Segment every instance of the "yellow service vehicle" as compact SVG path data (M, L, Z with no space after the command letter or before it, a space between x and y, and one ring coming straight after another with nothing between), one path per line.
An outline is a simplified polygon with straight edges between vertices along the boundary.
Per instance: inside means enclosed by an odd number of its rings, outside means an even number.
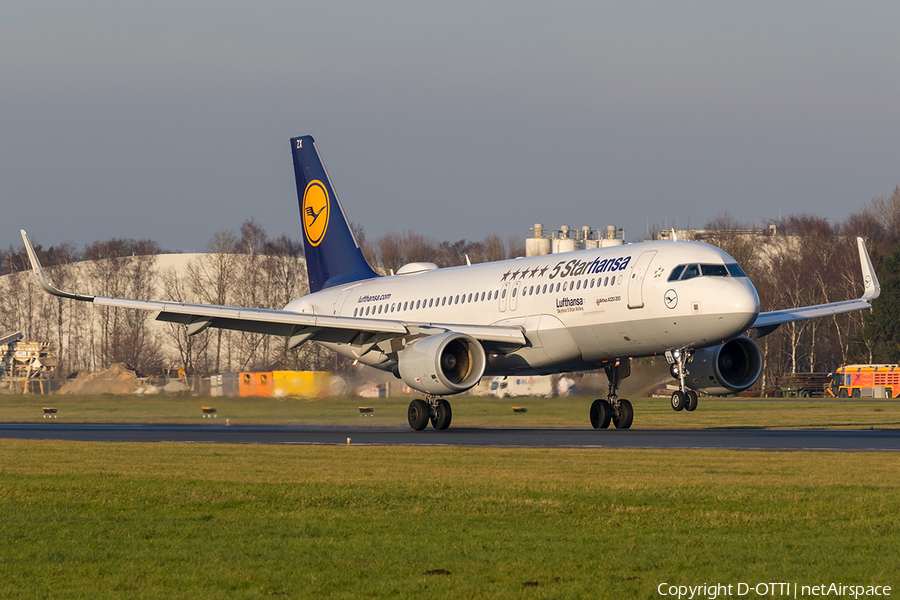
M841 366L835 372L833 387L837 390L836 395L843 398L850 397L892 398L900 396L900 365L862 365L858 364Z

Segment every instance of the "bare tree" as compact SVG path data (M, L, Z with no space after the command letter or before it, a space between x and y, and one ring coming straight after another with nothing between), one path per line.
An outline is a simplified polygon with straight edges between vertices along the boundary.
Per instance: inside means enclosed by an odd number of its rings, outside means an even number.
M188 264L186 271L191 282L191 291L204 303L219 305L227 305L231 303L237 257L234 252L237 239L233 233L229 231L215 233L207 245L207 254ZM230 342L230 335L221 329L215 329L215 357L212 365L214 373L220 373L222 365L223 342ZM226 364L231 367L230 353L226 345Z
M210 330L208 329L191 336L187 335L187 325L178 323L166 323L165 327L168 339L172 342L179 354L181 368L187 373L196 373L198 369L197 358L205 353L210 342ZM172 268L161 269L159 274L163 295L166 300L185 302L194 302L200 300L194 294L186 277L180 276L176 269Z
M489 262L507 259L507 250L502 238L498 235L494 234L488 234L483 241L484 253L484 261Z
M404 258L399 235L395 233L388 233L378 239L375 244L378 261L379 266L383 269L386 274L395 273L404 263Z
M149 299L153 289L155 257L160 251L159 245L151 240L114 239L104 242L96 242L85 247L84 256L89 261L88 274L90 278L90 287L100 295ZM143 370L153 370L160 365L160 350L155 336L147 326L148 314L144 311L115 307L97 306L94 310L100 314L100 355L102 368L117 362L125 362Z

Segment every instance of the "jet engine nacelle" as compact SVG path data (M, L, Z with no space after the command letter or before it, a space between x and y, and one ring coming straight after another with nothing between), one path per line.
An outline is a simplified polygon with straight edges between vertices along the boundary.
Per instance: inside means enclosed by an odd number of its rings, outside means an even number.
M753 385L762 372L762 354L757 344L747 336L741 336L718 346L696 350L688 367L689 374L686 378L687 386L711 395L721 395L743 391Z
M453 332L448 332L419 339L401 351L398 358L397 368L401 379L410 387L427 394L441 395L454 394L468 390L479 382L485 370L486 360L484 349L478 341L469 335Z

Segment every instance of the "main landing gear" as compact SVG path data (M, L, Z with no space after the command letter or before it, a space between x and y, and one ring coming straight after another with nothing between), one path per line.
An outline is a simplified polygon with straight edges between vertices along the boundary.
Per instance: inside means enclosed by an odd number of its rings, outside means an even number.
M411 402L408 409L408 421L411 428L418 431L425 429L430 421L434 429L439 430L446 430L450 425L452 418L452 411L450 403L444 399L429 395L424 399L416 399Z
M670 372L673 377L679 380L680 385L680 389L673 392L671 398L671 405L674 411L679 411L686 410L690 412L696 410L698 403L698 396L695 391L687 388L685 384L685 375L689 374L686 367L691 357L691 352L677 349L666 353L666 357L671 362Z
M617 395L617 389L620 381L630 375L630 359L626 359L624 362L616 361L616 363L605 367L606 374L609 382L609 390L607 399L597 399L592 403L590 411L590 419L592 427L596 429L607 429L612 422L617 429L630 429L634 416L634 410L632 404L626 399L620 399Z

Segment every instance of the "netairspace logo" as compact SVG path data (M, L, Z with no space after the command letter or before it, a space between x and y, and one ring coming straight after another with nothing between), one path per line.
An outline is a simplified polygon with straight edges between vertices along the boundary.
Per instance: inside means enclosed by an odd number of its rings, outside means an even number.
M736 584L704 584L695 586L675 585L664 582L657 587L657 594L682 600L702 599L715 600L719 598L753 598L757 597L778 598L845 598L886 597L891 596L892 586L860 585L837 583L810 585L799 584L795 582L770 582L751 584L741 582Z

